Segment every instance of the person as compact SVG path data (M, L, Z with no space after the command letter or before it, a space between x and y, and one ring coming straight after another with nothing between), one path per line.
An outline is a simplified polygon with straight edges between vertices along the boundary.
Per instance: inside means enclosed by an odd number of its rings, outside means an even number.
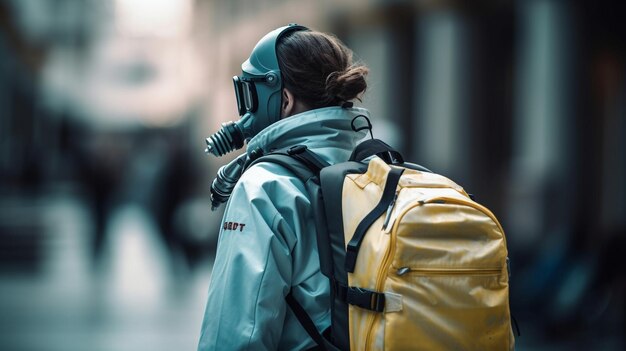
M320 332L330 327L330 282L320 271L314 220L309 197L302 182L282 166L268 162L259 162L245 171L234 187L225 209L199 342L198 350L304 350L315 348L316 344L301 325L286 303L285 298L290 291L310 316ZM368 68L361 63L353 62L352 51L334 36L295 25L289 25L270 32L259 41L248 60L242 64L242 76L234 78L241 119L226 129L239 136L208 138L209 150L219 155L237 146L223 146L225 139L236 144L239 137L247 139L247 157L252 157L252 153L264 153L303 144L329 164L347 161L355 145L366 136L366 131L354 131L351 125L353 118L370 115L366 109L352 107L352 101L361 98L367 86L366 79Z

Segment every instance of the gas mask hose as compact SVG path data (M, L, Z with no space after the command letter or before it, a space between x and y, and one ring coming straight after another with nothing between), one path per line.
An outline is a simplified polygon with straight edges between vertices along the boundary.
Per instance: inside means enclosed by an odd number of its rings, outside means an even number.
M214 134L206 138L207 149L204 151L208 154L212 154L219 157L234 150L242 148L244 144L244 135L238 124L233 122L222 123L222 128Z
M242 154L228 164L219 168L216 178L213 181L210 188L211 208L214 212L221 204L226 202L229 198L235 185L241 176L247 159L247 153Z

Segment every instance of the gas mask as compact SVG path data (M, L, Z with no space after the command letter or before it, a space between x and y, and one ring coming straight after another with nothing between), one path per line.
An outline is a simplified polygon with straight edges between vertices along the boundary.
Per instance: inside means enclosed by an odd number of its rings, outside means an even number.
M221 129L206 139L207 148L205 152L219 157L234 150L242 148L244 143L272 124L280 120L283 84L276 52L276 44L282 36L295 31L309 30L305 27L294 24L278 28L267 34L257 43L250 56L242 65L242 75L233 77L234 88L240 120L223 123ZM239 178L247 162L244 154L218 170L218 174L211 186L211 197L213 210L227 200L235 184Z
M207 147L206 152L218 156L222 156L227 153L243 147L244 142L255 136L259 132L280 119L280 113L283 85L276 52L276 46L279 39L283 36L294 31L307 30L307 28L293 24L279 28L267 34L257 43L250 56L242 65L242 75L233 77L233 81L238 111L240 117L238 121L224 123L219 131L206 139Z

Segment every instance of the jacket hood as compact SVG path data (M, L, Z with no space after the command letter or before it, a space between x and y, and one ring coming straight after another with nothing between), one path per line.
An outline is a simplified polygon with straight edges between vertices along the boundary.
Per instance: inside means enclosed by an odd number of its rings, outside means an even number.
M343 108L338 106L311 110L300 113L281 120L264 129L248 142L247 151L249 155L252 150L260 148L265 153L278 149L299 145L305 145L313 151L317 151L319 155L329 161L336 161L332 154L334 150L344 153L348 150L352 150L357 143L365 137L367 132L363 130L356 132L352 129L352 122L355 117L360 116L370 117L369 112L363 108ZM363 121L356 120L354 125L358 126L362 125Z

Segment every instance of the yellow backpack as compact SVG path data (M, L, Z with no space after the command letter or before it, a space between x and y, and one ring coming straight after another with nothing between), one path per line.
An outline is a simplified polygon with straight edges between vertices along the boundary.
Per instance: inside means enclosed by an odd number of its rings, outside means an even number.
M328 166L307 148L300 146L259 159L281 164L294 172L304 183L311 195L318 223L318 245L322 272L331 280L331 329L323 332L318 331L310 318L291 294L286 297L288 303L302 324L321 349L338 350L513 350L514 345L509 304L509 278L506 240L503 229L491 211L471 199L461 187L447 178L433 173L422 167L404 162L401 155L379 140L373 139L359 145L348 162ZM370 155L376 155L367 162L358 162Z

